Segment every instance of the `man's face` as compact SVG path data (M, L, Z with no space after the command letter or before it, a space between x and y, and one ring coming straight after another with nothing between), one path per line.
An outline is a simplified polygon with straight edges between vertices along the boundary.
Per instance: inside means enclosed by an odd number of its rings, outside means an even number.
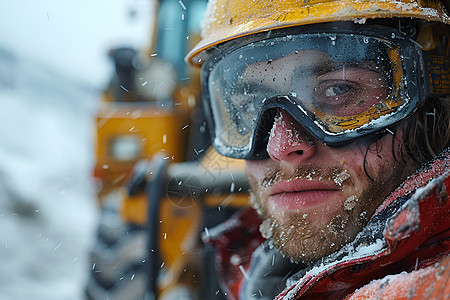
M386 196L413 171L414 165L409 158L403 157L401 149L401 135L386 135L376 142L369 145L364 139L339 148L332 148L322 144L308 134L286 111L280 110L274 122L267 147L269 158L261 161L246 161L248 175L252 191L251 200L252 205L265 219L261 227L262 234L267 238L271 238L276 247L284 254L297 261L312 262L339 249L343 244L353 239L366 223Z

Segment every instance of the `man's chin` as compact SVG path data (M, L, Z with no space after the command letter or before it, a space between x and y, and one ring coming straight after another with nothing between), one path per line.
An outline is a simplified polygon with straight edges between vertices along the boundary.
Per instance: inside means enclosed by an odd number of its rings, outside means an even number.
M350 214L339 214L324 224L316 224L305 215L298 216L294 219L290 218L282 223L275 221L266 220L260 228L270 225L270 229L269 233L266 237L271 239L274 246L284 255L292 259L292 261L310 264L336 251L346 243L354 238L361 227L357 225L354 219Z
M280 237L275 233L271 240L273 244L279 251L283 255L290 258L292 262L299 263L310 264L314 263L320 259L331 254L339 249L341 245L336 243L324 240L321 245L318 245L317 238L305 238L300 241L297 236L285 237ZM287 238L291 240L289 242L285 242Z

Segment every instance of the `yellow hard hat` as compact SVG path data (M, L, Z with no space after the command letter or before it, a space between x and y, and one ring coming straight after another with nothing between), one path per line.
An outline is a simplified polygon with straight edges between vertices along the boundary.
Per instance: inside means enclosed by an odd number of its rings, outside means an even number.
M202 39L190 52L186 57L186 61L194 65L200 65L205 61L201 54L217 44L250 34L287 27L308 24L337 21L352 21L360 23L364 23L366 19L402 17L407 18L415 18L439 22L450 25L450 17L443 3L437 0L287 0L283 1L273 0L209 0L202 25Z

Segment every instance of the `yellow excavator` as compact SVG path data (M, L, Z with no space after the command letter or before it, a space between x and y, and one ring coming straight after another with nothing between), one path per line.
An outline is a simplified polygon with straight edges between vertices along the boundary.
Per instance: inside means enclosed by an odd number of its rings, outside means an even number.
M198 38L199 23L206 5L206 0L160 0L155 7L154 26L152 42L148 49L135 49L128 47L119 47L108 52L116 71L103 96L97 117L96 153L97 159L94 175L98 184L98 203L102 212L97 234L97 238L91 252L91 269L85 292L86 299L134 300L141 299L225 299L214 277L214 262L211 251L204 247L200 237L202 233L226 219L238 209L247 204L248 188L243 164L239 161L221 156L210 147L200 104L200 83L198 70L190 69L184 62L184 56Z

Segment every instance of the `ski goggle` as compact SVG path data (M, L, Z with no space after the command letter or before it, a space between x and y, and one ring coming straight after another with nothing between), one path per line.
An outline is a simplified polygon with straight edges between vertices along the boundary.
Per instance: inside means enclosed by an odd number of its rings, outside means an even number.
M399 31L392 28L369 25L349 27L334 23L334 25L319 29L309 26L281 35L277 32L271 32L246 38L245 42L232 41L215 50L203 67L202 72L204 86L203 97L205 112L214 147L223 155L236 158L259 159L267 157L266 148L269 132L273 123L274 112L278 109L284 109L313 136L321 142L331 146L338 146L349 143L360 137L379 132L413 114L426 96L430 95L439 88L448 94L449 86L432 87L433 81L426 72L423 52L419 45Z

